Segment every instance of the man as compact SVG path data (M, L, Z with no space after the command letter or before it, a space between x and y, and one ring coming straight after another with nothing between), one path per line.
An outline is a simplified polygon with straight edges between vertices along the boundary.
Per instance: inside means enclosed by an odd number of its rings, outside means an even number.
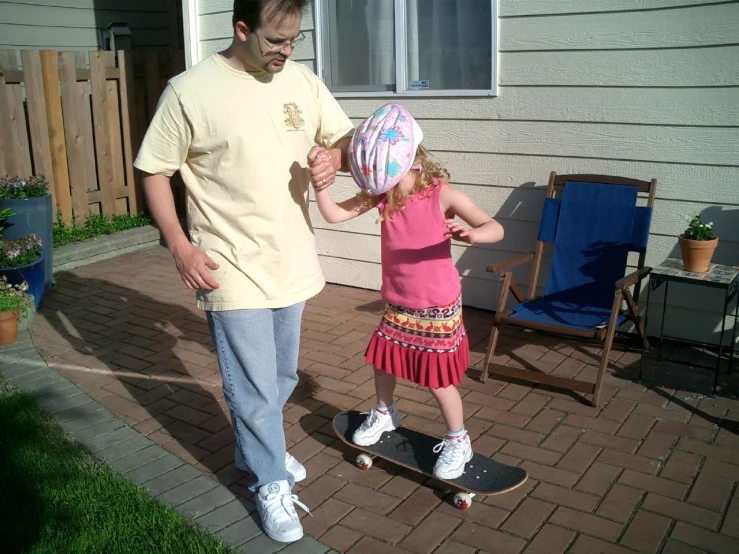
M275 541L290 542L300 539L304 533L293 503L305 508L290 491L295 481L305 478L306 469L285 451L282 410L296 383L301 316L305 302L325 286L308 212L309 179L320 188L332 185L337 170L347 171L346 150L353 126L326 88L308 68L288 60L302 34L299 27L307 0L234 0L234 40L228 49L212 56L171 80L163 93L134 165L145 173L144 184L148 206L165 239L184 283L196 293L198 306L206 312L223 379L224 394L232 416L236 445L235 466L254 475L252 487L265 533ZM178 222L170 186L170 176L179 169L187 188L189 242Z

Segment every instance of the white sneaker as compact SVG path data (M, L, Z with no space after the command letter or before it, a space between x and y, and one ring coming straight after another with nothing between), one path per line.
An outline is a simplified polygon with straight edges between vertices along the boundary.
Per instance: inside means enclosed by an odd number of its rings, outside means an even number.
M286 452L285 464L287 471L292 474L295 482L303 481L307 476L306 468L291 455ZM235 458L235 466L240 470L250 472L249 468L245 463L238 449L236 449Z
M303 528L294 506L296 504L310 514L308 508L298 500L297 495L292 494L287 479L263 485L256 496L256 505L258 514L261 520L264 533L273 540L280 542L292 542L300 540L304 536Z
M293 475L295 482L303 481L307 476L307 472L305 467L296 459L293 456L286 452L286 456L285 463L287 471Z
M378 412L375 408L371 409L368 416L353 435L352 440L355 444L362 446L368 446L377 443L380 439L382 433L392 431L400 426L400 415L394 406L390 412L385 414Z
M441 453L435 464L433 471L434 476L441 479L457 479L464 473L465 464L471 460L473 456L469 435L465 434L464 439L451 439L447 437L433 449L434 453Z

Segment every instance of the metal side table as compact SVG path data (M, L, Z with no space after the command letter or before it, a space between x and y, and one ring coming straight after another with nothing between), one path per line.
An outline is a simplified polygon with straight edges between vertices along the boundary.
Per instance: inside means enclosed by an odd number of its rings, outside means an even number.
M647 328L650 292L664 284L665 288L659 339L658 360L662 359L663 339L667 338L698 346L715 346L708 343L686 340L681 338L664 336L664 326L670 282L678 282L725 290L724 302L715 373L713 392L714 396L716 395L719 374L724 348L723 342L727 317L730 313L729 305L736 298L734 309L734 321L731 345L729 349L728 372L731 373L736 341L739 316L739 266L730 266L715 264L710 264L708 271L702 274L684 271L681 259L668 258L650 272L647 293L647 304L645 309L644 322L645 329ZM672 362L707 369L714 369L714 367L672 360ZM646 348L643 344L639 375L642 379L643 362L646 355Z

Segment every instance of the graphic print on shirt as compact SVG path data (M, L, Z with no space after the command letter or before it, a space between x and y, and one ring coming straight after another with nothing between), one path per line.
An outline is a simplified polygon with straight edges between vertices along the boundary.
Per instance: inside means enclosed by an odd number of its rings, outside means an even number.
M285 125L287 126L289 131L300 131L304 129L305 122L302 116L302 111L294 102L284 104L283 109L283 113L287 116L284 120Z

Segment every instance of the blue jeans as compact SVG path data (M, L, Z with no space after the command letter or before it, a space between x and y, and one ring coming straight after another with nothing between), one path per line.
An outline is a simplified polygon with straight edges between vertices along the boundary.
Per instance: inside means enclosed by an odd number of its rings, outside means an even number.
M297 369L301 321L305 302L279 309L258 309L206 312L210 331L214 340L223 382L224 395L231 413L236 445L235 463L237 468L250 471L257 479L249 487L253 492L263 485L280 480L289 480L291 487L294 483L292 474L285 469L286 446L283 425L283 408L298 382Z

